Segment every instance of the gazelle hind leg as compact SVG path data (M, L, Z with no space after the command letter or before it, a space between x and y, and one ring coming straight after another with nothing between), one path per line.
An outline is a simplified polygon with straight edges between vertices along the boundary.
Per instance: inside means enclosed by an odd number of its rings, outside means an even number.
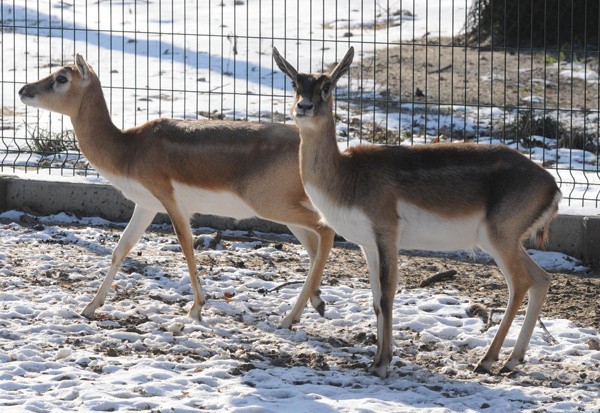
M320 232L316 233L308 229L296 226L289 225L290 230L298 239L308 252L310 260L309 272L307 278L292 310L284 319L281 324L281 328L289 328L295 323L299 321L308 299L321 316L324 316L325 304L320 295L320 287L322 276L327 259L333 243L334 232L328 228L323 227Z
M521 304L526 294L533 282L519 253L522 248L519 244L515 243L514 247L510 249L500 250L492 246L482 245L486 251L492 255L500 268L508 284L509 294L508 302L506 310L491 344L485 354L478 363L475 372L486 373L491 373L492 369L492 364L497 360L503 343Z
M156 214L156 211L147 210L136 204L133 214L118 243L112 254L112 260L111 265L101 285L92 301L82 310L82 315L88 318L93 318L96 309L103 305L115 277L121 266L124 259L139 240L144 232L150 224Z
M522 363L538 317L545 301L550 281L548 274L531 258L522 247L519 252L519 256L532 279L533 283L529 289L528 304L525 319L513 350L502 368L500 372L508 372L513 370L517 364Z

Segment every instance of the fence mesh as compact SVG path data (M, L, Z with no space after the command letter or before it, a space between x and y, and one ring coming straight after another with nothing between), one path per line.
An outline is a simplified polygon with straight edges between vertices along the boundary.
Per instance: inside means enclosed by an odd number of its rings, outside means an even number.
M98 73L114 123L124 129L157 117L249 119L256 121L292 122L288 114L292 89L273 63L270 50L274 46L303 72L328 70L353 45L357 51L352 71L338 84L336 106L341 141L398 144L415 144L465 140L504 144L517 148L553 173L571 205L598 207L600 199L598 41L600 12L593 2L562 1L586 16L583 41L563 34L569 27L574 34L578 22L576 13L537 4L535 0L429 0L417 1L317 0L102 1L2 1L0 12L0 95L1 117L0 168L4 172L95 176L95 172L78 149L68 118L27 107L18 101L18 89L71 62L75 53L81 53ZM560 25L560 42L534 43L534 28L548 23ZM515 9L519 19L497 21L497 15ZM516 43L506 34L519 33ZM529 21L531 36L523 27ZM516 30L507 24L517 21Z

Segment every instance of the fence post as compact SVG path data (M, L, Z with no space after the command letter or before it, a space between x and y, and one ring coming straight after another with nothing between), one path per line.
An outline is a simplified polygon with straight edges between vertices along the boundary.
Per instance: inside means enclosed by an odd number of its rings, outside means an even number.
M8 176L0 176L0 212L5 212L8 208L8 200L7 202L8 194L8 189L9 181L10 179L14 179L14 177Z
M600 268L600 216L595 217L593 216L587 216L583 218L584 235L583 244L584 261L593 267Z

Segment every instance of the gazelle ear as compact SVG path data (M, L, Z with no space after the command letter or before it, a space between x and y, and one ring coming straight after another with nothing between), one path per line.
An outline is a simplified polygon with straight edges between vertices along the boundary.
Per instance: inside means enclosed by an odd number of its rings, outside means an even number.
M298 73L295 68L280 55L276 47L273 47L273 57L276 63L279 68L290 80L295 81L297 77Z
M350 48L342 60L338 64L330 73L330 77L332 78L334 84L349 70L354 56L354 48L350 46Z
M88 65L82 55L78 54L76 54L76 58L75 60L76 66L82 77L85 80L89 79L90 73L90 69Z

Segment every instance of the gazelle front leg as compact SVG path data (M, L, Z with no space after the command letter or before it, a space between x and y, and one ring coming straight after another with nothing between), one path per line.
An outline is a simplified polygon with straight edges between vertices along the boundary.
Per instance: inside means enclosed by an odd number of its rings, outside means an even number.
M191 228L189 218L182 214L177 208L165 206L172 221L173 226L187 263L194 299L193 304L189 312L190 317L200 321L202 319L201 315L201 311L204 304L205 300L201 285L198 278L197 273Z
M156 211L148 210L136 204L132 217L112 254L112 262L108 272L95 296L92 300L84 309L81 314L90 319L94 317L95 310L103 305L109 290L115 277L121 266L124 259L139 240L144 232L150 224L156 214Z
M387 377L388 368L393 356L393 340L392 327L393 303L398 281L397 264L397 252L395 240L386 241L378 240L376 247L362 248L368 263L373 300L373 305L377 320L377 351L373 362L368 371L382 378Z

